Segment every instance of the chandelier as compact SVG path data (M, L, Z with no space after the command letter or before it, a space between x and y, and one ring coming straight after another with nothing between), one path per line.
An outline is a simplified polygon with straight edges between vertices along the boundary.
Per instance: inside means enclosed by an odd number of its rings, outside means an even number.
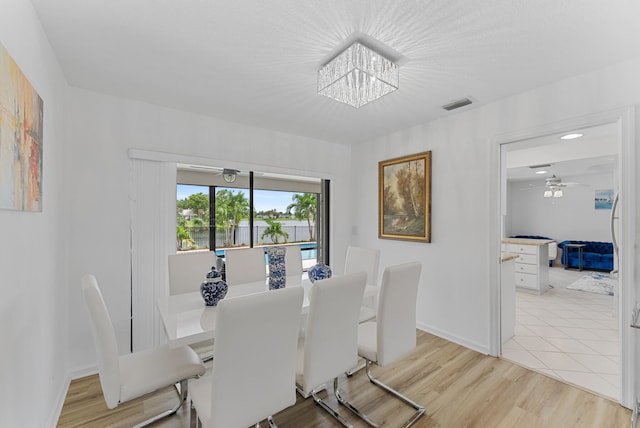
M398 89L399 85L399 67L390 60L360 43L355 42L322 67L318 72L318 93L338 101L358 108Z

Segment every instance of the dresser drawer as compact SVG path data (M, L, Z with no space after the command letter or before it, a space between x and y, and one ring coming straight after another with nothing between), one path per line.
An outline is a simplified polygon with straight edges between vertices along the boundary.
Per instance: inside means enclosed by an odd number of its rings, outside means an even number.
M524 273L532 275L536 275L537 273L537 265L527 264L517 262L515 265L515 272L518 273Z
M533 254L519 254L519 256L516 260L516 263L523 263L531 265L537 265L538 263L538 259L537 255Z
M508 244L508 252L510 252L522 254L529 254L536 255L537 253L537 247L535 246L530 245L512 244Z
M516 287L527 288L527 289L538 290L538 285L537 276L525 273L515 272L515 283Z

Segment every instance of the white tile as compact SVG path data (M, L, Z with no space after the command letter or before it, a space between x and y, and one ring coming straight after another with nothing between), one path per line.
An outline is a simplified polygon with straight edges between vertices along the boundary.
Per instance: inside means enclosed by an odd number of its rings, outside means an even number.
M535 316L531 315L524 315L516 314L516 322L522 325L528 326L531 325L548 325L546 322ZM599 327L603 327L600 324Z
M525 367L536 369L543 369L547 368L544 363L539 360L529 352L525 350L511 349L503 349L502 357L513 362L521 365Z
M610 330L604 329L591 329L590 331L598 337L598 338L609 341L614 341L619 340L619 335L617 331Z
M573 327L575 326L573 322L564 318L558 317L549 317L551 318L546 318L545 321L548 325L555 327ZM600 324L600 328L602 327Z
M603 325L597 321L592 319L573 319L569 318L568 321L571 325L567 327L576 327L590 329L603 329Z
M615 318L597 319L596 321L602 326L601 328L613 330L618 331L619 329L619 321L617 317Z
M565 353L557 352L531 351L531 354L543 363L548 368L555 371L561 370L568 371L581 371L588 372L588 369L577 361Z
M539 336L544 337L570 337L563 331L564 327L558 327L558 328L550 326L527 326L532 332Z
M548 369L544 369L538 368L540 369L536 369L536 371L540 372L546 375L555 379L561 379L559 378L561 377L552 370Z
M572 338L580 340L584 339L587 340L598 340L600 337L593 333L591 330L577 327L558 327L559 330L566 334L566 337Z
M581 354L566 354L576 360L589 369L592 373L608 374L612 374L614 375L619 373L619 367L615 364L608 358L604 356L599 355Z
M561 352L558 348L548 341L540 337L536 336L517 336L513 339L523 347L521 348L531 351L538 351Z
M514 338L503 346L504 358L545 374L613 399L618 400L620 385L619 375L615 373L594 373L590 370L605 371L619 370L619 320L614 307L613 297L565 289L566 285L583 276L585 272L569 271L557 267L550 269L550 280L556 287L539 296L516 291L516 322Z
M617 401L619 400L619 390L601 377L599 375L592 373L569 371L563 371L557 370L556 373L563 379L570 383L578 386L601 395L603 395Z
M530 329L525 326L517 324L514 328L514 332L516 336L536 336L536 333L532 332Z
M613 341L591 340L581 340L580 342L592 349L601 355L612 356L619 356L619 341ZM572 350L568 352L573 352Z
M545 339L559 349L559 351L567 353L575 353L594 354L594 349L583 343L575 339L567 338L547 338Z
M520 349L520 350L524 349L515 339L515 337L512 338L502 345L502 349Z
M619 390L620 388L620 376L619 374L615 375L603 374L597 374L601 377L606 381Z

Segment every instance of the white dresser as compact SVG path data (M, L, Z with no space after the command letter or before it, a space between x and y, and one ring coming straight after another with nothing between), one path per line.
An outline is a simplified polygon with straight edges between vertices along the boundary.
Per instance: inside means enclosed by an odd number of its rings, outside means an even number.
M519 256L515 261L515 286L520 290L540 294L546 292L549 288L548 244L555 241L549 240L511 238L507 238L502 240L502 249L503 253L513 253Z

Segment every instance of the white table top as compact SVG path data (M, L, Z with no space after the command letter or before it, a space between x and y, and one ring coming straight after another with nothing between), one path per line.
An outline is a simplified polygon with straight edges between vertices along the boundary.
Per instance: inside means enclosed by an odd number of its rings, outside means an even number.
M215 338L217 307L207 307L199 291L168 296L159 298L157 304L165 332L170 346L188 345ZM261 292L268 291L268 284L264 282L255 282L239 285L229 286L225 299ZM304 297L302 309L303 314L308 311L309 303L309 296L312 284L308 279L297 283L288 279L286 287L304 286ZM378 292L378 287L367 285L364 293L364 297L376 296Z

